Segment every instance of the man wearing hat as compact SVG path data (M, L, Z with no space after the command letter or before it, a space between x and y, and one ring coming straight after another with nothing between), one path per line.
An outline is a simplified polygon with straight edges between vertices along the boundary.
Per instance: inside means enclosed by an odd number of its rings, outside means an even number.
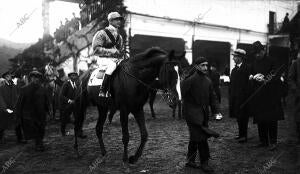
M242 105L246 100L249 96L249 81L250 69L244 61L247 52L242 49L236 49L233 54L233 59L235 63L235 67L232 70L230 77L229 93L230 113L230 117L236 118L237 119L238 127L238 135L235 139L240 143L248 142L247 141L247 134L249 115L246 106L242 106Z
M208 62L205 58L201 57L194 60L194 66L195 70L190 76L183 80L181 85L183 100L183 113L186 119L187 125L189 130L190 138L188 147L187 160L186 166L190 167L199 168L200 166L194 162L198 151L200 159L201 165L202 170L209 172L213 170L208 164L209 157L210 157L208 144L207 139L212 136L216 137L219 135L213 131L208 129L209 106L215 115L219 109L216 95L214 91L212 83L208 76Z
M106 70L105 69L105 73L99 96L103 97L108 96L107 94L109 86L110 77L115 69L116 69L117 64L123 59L123 49L124 49L122 36L119 34L119 30L121 26L123 19L123 17L117 12L113 12L109 13L107 18L109 23L109 26L104 29L99 31L94 35L92 43L93 52L96 57L98 66L104 66Z
M29 75L29 84L21 88L21 92L20 99L17 106L18 114L21 120L25 138L26 140L35 139L35 145L36 151L44 151L44 147L43 140L45 134L46 118L47 112L49 111L48 106L48 99L46 89L41 85L41 81L43 76L40 72L36 71L32 71Z
M260 142L256 147L265 147L270 146L269 150L275 150L277 146L277 133L278 121L284 119L284 114L282 106L281 99L283 96L284 86L283 82L284 80L280 74L280 68L275 66L275 62L270 59L267 55L264 47L258 40L252 44L254 53L255 59L250 71L251 75L249 77L250 81L251 89L249 104L251 108L251 113L254 118L254 123L256 123L258 127L259 138Z
M68 74L69 80L64 83L61 90L60 97L61 104L60 108L61 124L61 130L62 136L66 136L65 128L66 130L66 125L71 122L70 116L73 114L74 118L79 116L83 117L84 115L79 114L79 107L76 107L75 102L78 102L78 98L77 100L79 89L79 80L78 75L76 72L72 72ZM86 138L86 135L83 135L82 128L84 118L79 118L80 129L78 133L78 137L82 138Z
M11 125L16 124L15 130L17 138L17 142L20 143L24 143L22 134L21 127L20 123L15 121L16 117L16 106L19 95L18 94L17 86L13 83L12 78L12 74L9 70L2 75L3 80L3 84L0 88L0 141L3 141L4 135L4 130L10 127Z

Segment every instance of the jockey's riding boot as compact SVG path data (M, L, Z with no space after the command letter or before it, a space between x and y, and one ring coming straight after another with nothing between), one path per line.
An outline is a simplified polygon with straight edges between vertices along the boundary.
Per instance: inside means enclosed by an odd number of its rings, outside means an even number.
M111 75L105 74L103 80L102 85L100 89L99 96L102 97L106 97L106 94L108 91L109 84L110 76Z

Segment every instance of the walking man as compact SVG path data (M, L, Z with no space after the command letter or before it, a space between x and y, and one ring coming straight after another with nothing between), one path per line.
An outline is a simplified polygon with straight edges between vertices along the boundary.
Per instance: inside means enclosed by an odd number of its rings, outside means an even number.
M25 138L26 140L35 139L35 145L36 151L43 151L45 150L43 142L44 134L45 136L46 116L47 112L49 112L48 103L47 93L45 89L41 84L42 74L37 71L32 71L29 75L29 84L21 88L21 92L20 99L17 106L19 116L21 120Z
M187 166L192 167L198 168L199 166L195 163L195 159L198 151L201 164L201 168L206 172L210 172L214 170L208 165L208 161L210 156L209 150L209 146L207 140L211 136L219 136L213 131L208 129L209 106L215 115L218 111L218 105L217 98L212 85L211 81L207 75L208 71L208 61L202 57L195 60L194 63L196 71L181 83L183 102L183 113L186 119L187 124L189 129L190 137L188 148L187 158L188 158Z

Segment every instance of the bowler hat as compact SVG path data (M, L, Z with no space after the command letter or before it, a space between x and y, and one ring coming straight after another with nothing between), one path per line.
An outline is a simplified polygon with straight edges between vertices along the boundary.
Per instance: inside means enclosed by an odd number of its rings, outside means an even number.
M35 71L31 71L29 74L29 77L33 77L42 78L43 75L41 75L43 74L38 71L34 70Z
M196 65L203 63L203 62L207 62L209 61L205 58L203 57L199 57L194 59L194 64L198 64Z
M257 41L252 44L253 52L256 53L264 49L264 47L261 43L260 41Z
M109 22L110 21L114 19L123 19L123 17L117 12L113 12L109 13L107 18Z
M70 72L68 75L69 78L71 76L74 75L78 76L77 72Z
M234 56L238 56L244 58L246 55L246 51L242 49L236 49L232 55Z

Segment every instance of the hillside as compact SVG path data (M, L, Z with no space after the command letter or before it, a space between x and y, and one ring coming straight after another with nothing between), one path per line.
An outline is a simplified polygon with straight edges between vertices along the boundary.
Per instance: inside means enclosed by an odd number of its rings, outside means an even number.
M22 50L20 49L16 49L5 46L0 46L0 74L4 73L6 71L10 68L9 62L9 58L10 59L17 55L17 54L22 52Z
M15 56L23 51L23 50L31 45L31 43L18 43L12 42L8 40L1 38L0 39L0 75L4 72L6 71L10 68L9 59L13 58Z

